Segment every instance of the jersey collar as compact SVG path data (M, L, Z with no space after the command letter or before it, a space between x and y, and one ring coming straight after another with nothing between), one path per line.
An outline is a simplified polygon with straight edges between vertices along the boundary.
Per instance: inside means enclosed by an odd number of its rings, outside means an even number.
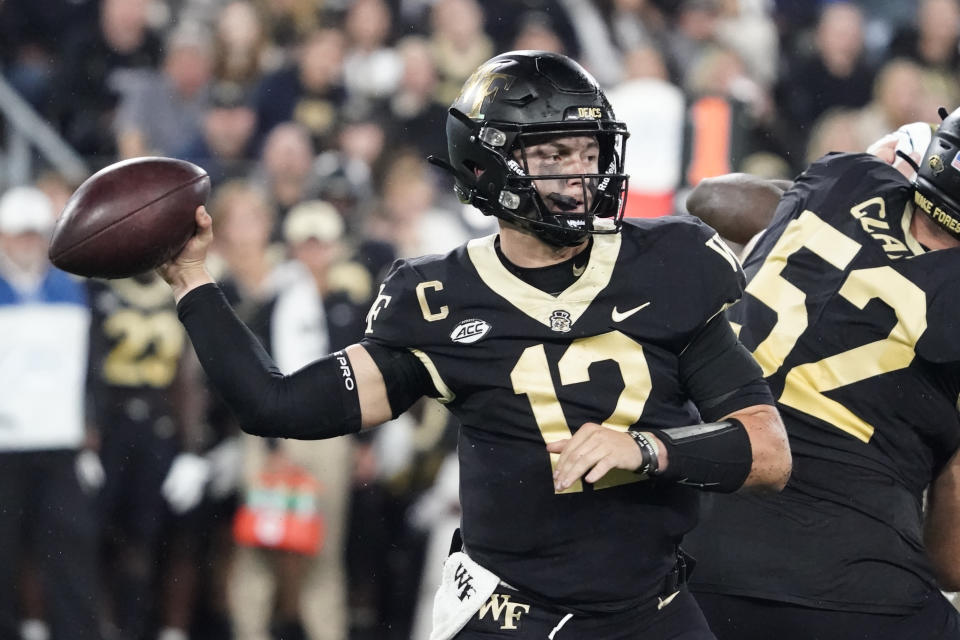
M567 312L571 325L578 320L597 296L609 284L621 246L621 234L598 234L593 237L594 243L584 274L556 297L528 284L509 271L495 253L496 234L472 240L467 245L469 257L484 283L492 290L528 316L548 327L553 326L552 316L558 311Z

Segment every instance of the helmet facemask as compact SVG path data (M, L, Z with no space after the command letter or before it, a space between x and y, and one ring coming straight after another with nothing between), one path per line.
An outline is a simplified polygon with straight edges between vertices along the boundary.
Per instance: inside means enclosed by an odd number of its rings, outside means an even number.
M620 123L576 123L566 126L553 124L549 128L502 123L483 123L478 129L475 140L487 150L485 166L475 166L477 189L468 194L467 200L488 214L497 216L533 233L549 244L556 246L573 246L581 243L591 234L610 234L619 232L622 222L628 178L623 172L626 132ZM589 145L588 153L596 158L593 162L579 159L555 164L541 161L539 154L545 146L567 155L585 150L570 148L579 142L581 147ZM567 165L576 165L577 171L568 171Z
M607 234L619 231L623 215L627 179L622 170L625 136L615 133L599 133L597 129L570 128L559 132L517 134L512 153L513 158L507 158L505 163L509 172L498 202L502 217L510 217L522 227L529 228L550 244L564 246L580 244L589 234ZM560 159L557 163L542 157L544 153L556 153Z

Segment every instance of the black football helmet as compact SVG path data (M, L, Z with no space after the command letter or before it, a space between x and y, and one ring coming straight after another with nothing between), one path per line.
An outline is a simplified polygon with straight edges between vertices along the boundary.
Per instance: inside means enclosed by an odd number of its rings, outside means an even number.
M454 174L456 193L462 202L472 204L484 213L507 220L536 234L541 240L555 246L574 246L593 233L617 233L622 223L628 177L623 171L625 144L628 134L625 124L615 119L611 106L595 79L578 64L566 56L542 51L514 51L496 56L481 65L467 81L449 110L446 127L449 163L435 157L429 159ZM598 141L598 173L531 175L526 149L533 145L569 136L588 136ZM557 193L542 193L536 187L537 180L578 180L583 191L580 199Z
M933 134L932 139L917 169L914 185L917 192L926 198L927 203L917 199L921 209L935 222L955 237L960 238L960 108L949 114L942 106L939 112L942 122Z

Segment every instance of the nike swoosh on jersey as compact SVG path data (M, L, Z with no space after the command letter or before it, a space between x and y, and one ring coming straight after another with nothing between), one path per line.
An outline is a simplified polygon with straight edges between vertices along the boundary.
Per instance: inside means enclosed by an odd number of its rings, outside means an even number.
M628 318L651 304L648 302L623 312L618 311L617 307L615 306L612 311L611 315L613 322L620 322Z
M661 610L665 607L670 604L679 593L679 591L676 591L671 594L665 598L658 596L658 604L657 609Z
M575 263L572 267L573 275L578 278L583 274L586 268L587 264L585 263L578 267Z

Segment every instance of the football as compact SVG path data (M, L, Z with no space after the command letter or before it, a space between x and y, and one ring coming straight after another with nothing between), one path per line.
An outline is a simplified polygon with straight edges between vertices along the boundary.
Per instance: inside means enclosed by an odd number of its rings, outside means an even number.
M190 162L164 157L141 157L116 163L101 170L83 182L66 203L53 231L48 252L51 263L65 271L85 277L124 278L156 268L178 253L195 232L195 208L205 203L210 191L210 179L204 170Z

